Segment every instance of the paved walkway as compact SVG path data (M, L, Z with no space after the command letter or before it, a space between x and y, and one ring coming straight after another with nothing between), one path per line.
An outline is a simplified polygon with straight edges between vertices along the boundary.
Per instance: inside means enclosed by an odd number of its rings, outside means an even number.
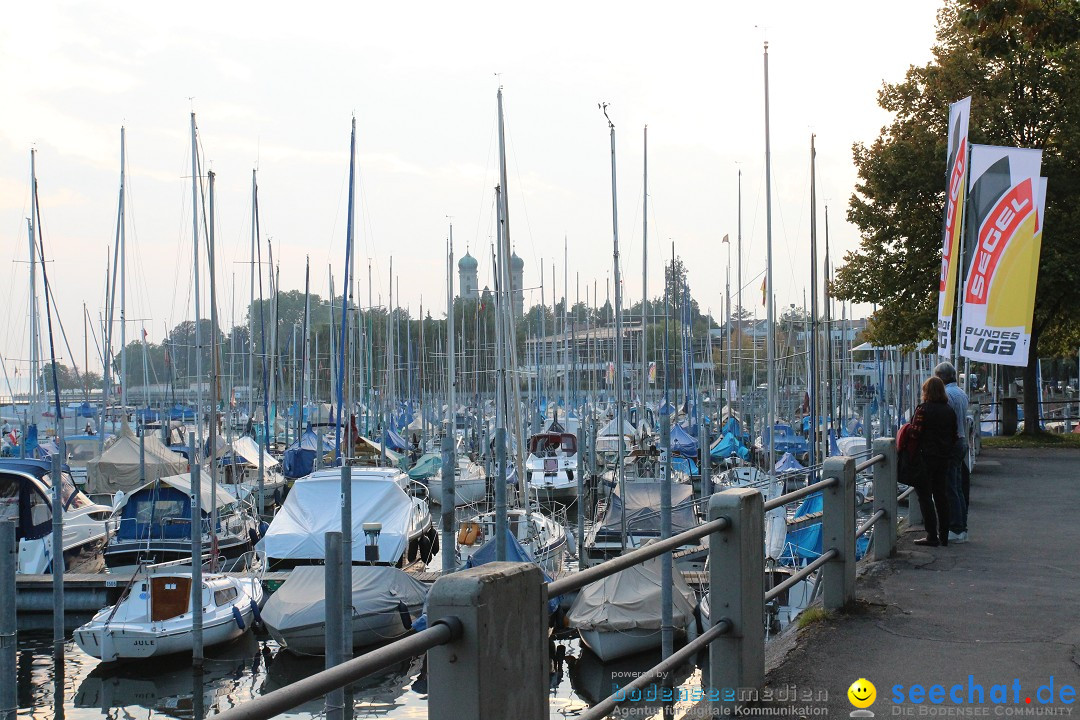
M1016 714L1065 713L1075 705L1062 705L1058 695L1062 685L1071 685L1080 697L1080 451L1064 450L985 450L972 477L969 543L939 548L923 548L911 544L922 533L913 529L902 535L896 559L868 566L857 583L858 602L851 610L820 621L769 645L767 687L779 695L795 686L800 690L827 691L829 699L812 705L827 707L829 717L847 717L854 708L847 699L847 689L857 678L867 678L876 686L877 700L870 708L877 717L932 714L997 717ZM993 685L1007 685L1008 705L981 710L952 706L947 692L957 683L959 697L967 704L969 675L982 687L988 703ZM914 685L944 685L944 704L911 704L909 692ZM1049 683L1052 675L1057 710L1040 706L1037 689ZM892 702L896 685L903 685L904 705ZM785 716L821 716L813 709ZM1014 680L1019 680L1019 704L1014 703ZM768 703L774 709L792 703ZM1080 708L1071 712L1080 719Z

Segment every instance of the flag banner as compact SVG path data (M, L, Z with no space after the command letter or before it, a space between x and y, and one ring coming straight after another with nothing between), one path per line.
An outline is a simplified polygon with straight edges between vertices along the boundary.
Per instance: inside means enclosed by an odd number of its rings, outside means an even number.
M766 305L767 280L766 277L762 282L761 288L762 298L761 304L764 306Z
M1040 177L1042 150L974 145L972 149L964 248L965 275L959 339L961 354L969 359L1013 366L1027 366L1041 243L1046 180Z
M648 370L648 381L651 385L656 383L656 362L654 361L649 363Z
M947 143L947 172L942 257L939 284L938 330L938 353L944 358L950 358L952 351L952 327L955 304L958 268L957 255L959 247L968 170L968 133L971 97L950 104Z
M607 369L607 381L609 385L614 383L615 379L615 364L609 361Z

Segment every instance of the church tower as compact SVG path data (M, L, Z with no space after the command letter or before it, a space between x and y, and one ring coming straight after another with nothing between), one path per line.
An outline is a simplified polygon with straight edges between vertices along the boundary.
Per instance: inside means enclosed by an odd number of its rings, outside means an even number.
M459 279L459 297L465 300L475 300L479 299L477 275L478 262L467 250L466 254L458 261Z

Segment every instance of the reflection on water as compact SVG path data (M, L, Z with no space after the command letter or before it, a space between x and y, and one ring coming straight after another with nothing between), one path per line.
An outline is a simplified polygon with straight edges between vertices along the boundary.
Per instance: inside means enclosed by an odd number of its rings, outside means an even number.
M205 718L323 670L323 658L299 657L279 648L272 640L247 634L232 644L208 650L202 674L191 669L190 656L105 666L82 652L69 640L64 663L53 663L51 633L20 631L17 668L19 718L78 720L106 718L113 720L141 720L159 716L188 720ZM550 675L551 718L574 717L612 692L616 683L626 685L632 677L660 662L659 650L605 664L573 638L552 644ZM423 657L400 663L379 674L358 681L352 686L354 717L426 718L427 714L427 676ZM324 715L322 699L304 704L281 717L307 720ZM673 717L660 703L634 703L633 718ZM670 679L675 684L699 686L701 673L690 665ZM627 716L627 707L614 717Z

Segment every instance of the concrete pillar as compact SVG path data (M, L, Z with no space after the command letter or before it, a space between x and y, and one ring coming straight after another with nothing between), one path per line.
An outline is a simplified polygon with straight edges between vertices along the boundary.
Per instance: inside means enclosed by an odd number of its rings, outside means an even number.
M346 632L351 636L351 622L349 627L344 627L344 598L342 584L343 545L341 532L329 531L324 534L324 601L325 623L325 668L329 669L343 663ZM344 715L344 688L338 688L325 695L325 713L328 720L341 720Z
M17 635L16 604L14 600L16 593L17 547L15 522L0 521L0 593L9 600L3 603L0 609L0 720L15 720L17 708L16 647Z
M738 688L760 688L764 682L764 525L763 498L759 490L748 488L733 488L711 496L708 508L708 521L726 517L731 524L728 530L712 534L709 539L710 593L710 619L713 624L725 618L732 623L732 630L710 644L709 687L719 691L719 700L714 703L713 714L729 714L738 703L727 691Z
M878 438L873 441L872 456L885 455L884 462L876 464L873 468L874 511L883 510L886 514L876 525L873 531L874 560L883 560L894 556L897 536L897 456L894 438Z
M838 482L823 491L822 547L824 552L835 548L839 553L822 567L820 580L823 584L823 603L826 610L834 610L842 608L854 599L855 593L855 486L855 462L853 458L842 456L826 458L823 468L823 478L837 478Z
M547 653L547 593L541 569L533 563L494 562L441 577L434 584L428 599L428 617L432 622L447 616L457 617L463 625L463 634L459 639L428 651L428 713L431 720L505 720L548 720L549 663Z

